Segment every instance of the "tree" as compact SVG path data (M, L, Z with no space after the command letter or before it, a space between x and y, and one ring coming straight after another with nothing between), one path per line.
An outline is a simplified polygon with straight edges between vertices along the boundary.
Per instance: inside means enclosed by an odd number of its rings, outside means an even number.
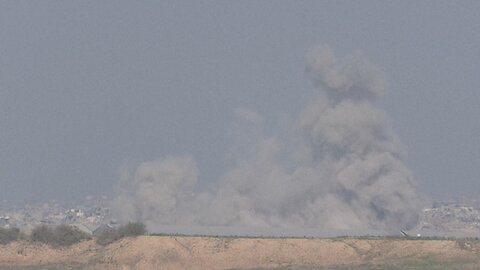
M96 242L101 245L107 245L125 237L133 237L141 235L145 235L147 232L146 227L143 223L139 222L130 222L124 225L123 225L116 229L112 228L108 229L104 231L97 237Z
M30 238L32 242L38 242L50 245L55 247L64 246L69 246L87 239L89 239L89 236L77 228L64 224L53 228L45 225L41 225L33 229Z
M13 241L19 240L18 239L20 234L20 230L17 228L0 228L0 244L7 244Z
M130 222L126 224L119 227L118 230L119 238L127 237L132 236L137 236L146 234L146 227L143 223L139 222Z

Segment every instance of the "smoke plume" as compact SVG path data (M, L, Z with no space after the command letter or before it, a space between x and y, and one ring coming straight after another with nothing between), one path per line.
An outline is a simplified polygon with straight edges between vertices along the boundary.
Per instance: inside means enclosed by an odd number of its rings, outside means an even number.
M375 100L386 92L386 83L381 73L359 54L348 55L339 61L327 46L316 48L307 54L307 72L317 90L317 96L277 135L266 135L264 131L264 119L258 113L244 109L237 110L234 125L238 139L231 149L232 166L219 181L216 191L202 193L196 190L198 170L193 158L187 156L171 157L141 164L132 177L127 176L123 182L126 186L116 199L120 217L125 220L139 220L151 225L189 225L248 226L347 229L353 230L370 229L388 230L412 228L417 223L419 203L412 174L403 161L405 157L404 148L391 128L386 115L374 105Z

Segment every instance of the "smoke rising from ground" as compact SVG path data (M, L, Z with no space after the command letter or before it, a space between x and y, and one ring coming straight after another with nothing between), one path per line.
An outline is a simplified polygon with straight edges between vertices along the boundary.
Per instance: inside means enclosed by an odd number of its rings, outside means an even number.
M355 230L368 229L392 230L410 228L417 224L419 203L412 174L403 161L405 155L403 147L389 125L387 116L374 106L374 100L385 93L386 83L381 73L359 54L348 55L338 61L328 46L322 46L307 54L307 72L318 91L317 96L277 135L266 135L264 131L264 119L258 113L244 109L236 110L234 128L237 143L231 147L233 165L220 180L216 190L211 192L200 192L196 190L198 171L194 158L187 156L170 157L140 164L133 175L123 177L121 191L115 201L119 217L124 220L139 220L151 225L187 225L248 226L345 229Z

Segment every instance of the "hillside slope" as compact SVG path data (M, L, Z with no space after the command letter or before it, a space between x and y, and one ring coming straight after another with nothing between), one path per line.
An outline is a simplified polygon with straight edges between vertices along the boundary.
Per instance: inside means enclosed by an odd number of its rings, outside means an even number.
M96 244L93 240L81 243L69 248L54 249L44 245L21 242L0 246L0 269L43 269L34 267L42 266L51 269L208 269L247 269L254 268L311 269L336 268L341 269L354 266L364 269L364 267L377 267L387 266L391 269L408 265L422 265L410 269L457 269L480 267L480 242L475 240L436 240L380 239L358 239L344 238L322 239L280 238L275 239L257 238L162 236L143 236L141 237L124 239L104 247ZM441 265L451 265L447 268L441 268Z

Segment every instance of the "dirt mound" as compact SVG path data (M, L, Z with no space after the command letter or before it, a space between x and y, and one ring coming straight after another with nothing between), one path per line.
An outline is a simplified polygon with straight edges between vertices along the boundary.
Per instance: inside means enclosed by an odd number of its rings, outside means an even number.
M16 242L13 242L6 245L0 245L0 265L34 265L56 263L74 263L85 264L92 260L96 256L97 252L101 247L97 246L94 241L86 241L70 247L58 248L53 248L44 244L27 242L23 241Z
M160 237L154 240L150 237L140 237L133 240L122 241L107 247L106 252L108 260L103 262L114 262L119 265L129 264L132 268L145 269L150 265L156 265L166 269L218 269L264 267L274 267L288 265L301 265L305 264L324 265L331 265L343 263L353 264L361 260L354 248L340 241L313 239L261 239L227 238L183 237Z
M62 265L61 270L70 264L85 269L237 269L291 267L313 267L317 268L332 267L343 267L368 264L377 265L398 264L399 260L412 262L424 258L435 259L441 262L458 261L480 262L480 242L473 240L418 240L396 239L353 239L349 238L315 239L281 238L277 239L255 238L209 237L142 236L142 237L124 239L104 247L98 245L93 241L84 242L68 248L54 249L47 246L22 242L12 243L8 245L0 246L0 266L51 265Z

